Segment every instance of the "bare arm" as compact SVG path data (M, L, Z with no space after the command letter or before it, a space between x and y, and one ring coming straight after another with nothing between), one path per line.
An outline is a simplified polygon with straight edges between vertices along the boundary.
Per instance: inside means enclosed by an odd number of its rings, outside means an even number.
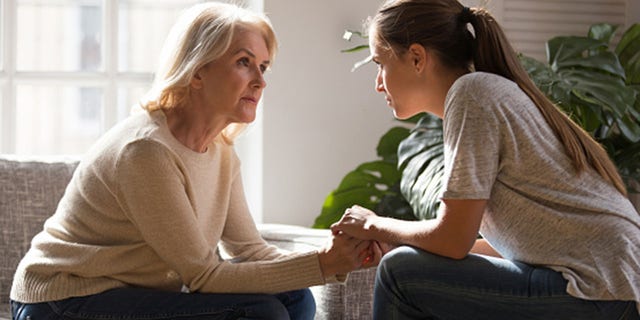
M471 250L471 253L473 253L502 258L502 256L484 239L477 239L474 245Z
M450 200L444 199L442 205L442 210L437 219L420 221L405 221L379 216L367 209L357 206L348 209L340 221L332 226L333 232L343 232L364 240L375 240L396 245L410 245L440 255L456 259L462 259L470 252L475 243L483 213L486 206L486 200Z

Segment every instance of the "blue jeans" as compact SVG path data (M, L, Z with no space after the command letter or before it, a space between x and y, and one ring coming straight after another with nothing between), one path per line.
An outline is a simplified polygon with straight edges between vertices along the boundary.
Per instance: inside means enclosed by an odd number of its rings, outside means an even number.
M412 247L404 246L395 249L385 255L378 267L374 291L374 319L388 320L399 319L489 319L493 320L510 319L560 319L565 320L576 319L585 320L610 319L623 320L640 319L635 302L625 301L591 301L575 298L566 293L567 282L560 273L547 268L535 267L525 264L502 259L472 254L461 260L455 260L436 255Z
M182 320L273 319L313 319L315 312L315 301L309 289L304 289L271 295L263 294L214 294L170 292L139 288L120 288L93 295L43 303L29 304L24 304L12 301L12 312L14 320L52 320L103 319L178 319Z

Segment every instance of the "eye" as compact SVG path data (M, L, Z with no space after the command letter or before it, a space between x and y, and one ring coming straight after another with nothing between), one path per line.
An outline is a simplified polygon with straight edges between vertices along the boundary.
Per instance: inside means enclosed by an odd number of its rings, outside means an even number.
M260 67L260 71L263 75L265 73L268 68L268 66L263 64L261 64Z
M378 68L382 68L382 64L377 60L375 58L371 60Z
M239 59L237 63L242 66L248 67L250 64L249 58L245 57L243 57Z

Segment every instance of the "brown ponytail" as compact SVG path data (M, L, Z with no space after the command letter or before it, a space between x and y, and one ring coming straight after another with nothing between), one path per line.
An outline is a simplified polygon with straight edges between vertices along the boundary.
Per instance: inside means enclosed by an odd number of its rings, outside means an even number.
M530 98L538 108L563 145L577 172L580 173L590 166L624 195L628 195L625 186L615 166L602 146L595 141L592 137L555 106L537 87L529 77L498 23L486 10L477 8L468 9L455 0L390 0L383 4L371 22L371 27L376 28L375 35L379 44L383 44L397 54L402 54L412 43L417 43L436 52L441 61L448 67L487 72L500 75L515 82ZM473 32L469 30L467 24L471 24Z

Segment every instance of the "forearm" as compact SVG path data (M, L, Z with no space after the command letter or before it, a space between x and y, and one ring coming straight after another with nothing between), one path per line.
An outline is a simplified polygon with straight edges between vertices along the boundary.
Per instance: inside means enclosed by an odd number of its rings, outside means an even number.
M407 221L379 216L373 221L368 229L368 232L371 238L378 241L388 243L395 246L402 245L410 245L420 247L421 239L425 238L434 228L432 221Z
M343 232L356 238L367 240L373 240L394 245L410 245L432 253L455 259L462 259L469 253L475 242L484 210L486 205L486 200L451 200L443 199L441 211L436 219L416 221L407 221L378 216L370 210L359 206L354 206L346 210L341 220L332 226L334 234Z
M462 258L470 251L472 243L471 244L453 230L444 225L441 220L437 219L418 221L406 221L383 217L379 217L372 225L371 230L372 239L388 243L395 246L402 245L409 245L436 254L457 259Z
M501 258L502 256L484 239L477 239L474 245L471 250L471 253L479 254L496 257Z

